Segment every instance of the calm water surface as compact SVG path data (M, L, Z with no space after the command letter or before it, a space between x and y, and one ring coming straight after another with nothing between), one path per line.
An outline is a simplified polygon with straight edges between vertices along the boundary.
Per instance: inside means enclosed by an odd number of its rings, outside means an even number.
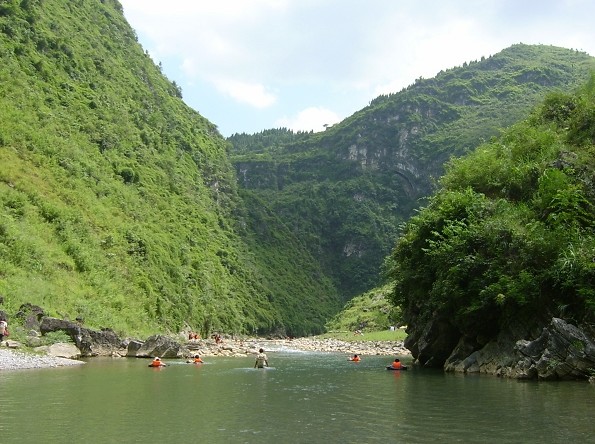
M347 362L347 355L280 351L268 352L271 369L253 370L253 358L206 358L207 363L199 366L169 360L169 366L162 369L147 368L148 360L95 358L82 367L0 372L0 443L134 443L138 442L275 443L424 443L437 442L486 443L595 443L595 386L584 383L551 383L521 382L482 376L466 376L414 369L403 372L388 372L383 367L393 359L389 357L364 357L360 363Z

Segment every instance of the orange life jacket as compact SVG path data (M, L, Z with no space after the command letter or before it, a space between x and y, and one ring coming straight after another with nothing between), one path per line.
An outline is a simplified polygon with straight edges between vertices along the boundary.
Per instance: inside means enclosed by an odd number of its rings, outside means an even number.
M200 358L195 358L194 361L194 363L203 363L202 359Z
M393 362L392 365L392 367L396 369L400 369L401 367L401 363L399 362Z

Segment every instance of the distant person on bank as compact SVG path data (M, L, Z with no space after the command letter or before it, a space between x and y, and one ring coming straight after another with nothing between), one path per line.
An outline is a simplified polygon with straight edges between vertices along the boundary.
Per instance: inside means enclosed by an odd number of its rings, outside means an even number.
M3 319L1 320L0 321L0 344L4 341L5 337L8 337L9 335L7 320Z
M262 348L260 348L258 354L257 354L255 363L254 368L260 368L269 367L268 359L267 356Z

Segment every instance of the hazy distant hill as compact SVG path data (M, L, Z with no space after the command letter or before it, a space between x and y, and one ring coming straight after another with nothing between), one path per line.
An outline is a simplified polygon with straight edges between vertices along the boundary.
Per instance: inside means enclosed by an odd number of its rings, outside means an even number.
M499 133L501 129L526 116L530 109L550 91L570 91L585 82L595 65L592 57L582 52L550 46L534 46L518 44L490 57L441 72L433 79L418 79L415 84L397 93L376 98L367 107L322 133L293 133L285 129L269 130L254 135L236 134L228 139L233 145L232 158L243 193L258 196L307 247L336 285L344 301L379 284L379 270L398 236L398 226L410 217L432 191L434 181L443 171L443 164L449 157L462 155Z

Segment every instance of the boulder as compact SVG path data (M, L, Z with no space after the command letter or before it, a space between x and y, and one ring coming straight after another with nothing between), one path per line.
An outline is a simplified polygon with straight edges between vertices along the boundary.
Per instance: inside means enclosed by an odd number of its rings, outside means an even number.
M182 358L188 355L189 351L184 349L177 341L169 337L161 335L155 335L148 338L136 352L134 356L146 358L158 356L162 358Z
M66 358L71 359L77 359L81 357L81 352L74 344L68 343L55 343L47 347L46 354L50 356Z
M138 352L144 343L142 341L134 340L129 340L126 349L126 356L131 357L136 357Z

